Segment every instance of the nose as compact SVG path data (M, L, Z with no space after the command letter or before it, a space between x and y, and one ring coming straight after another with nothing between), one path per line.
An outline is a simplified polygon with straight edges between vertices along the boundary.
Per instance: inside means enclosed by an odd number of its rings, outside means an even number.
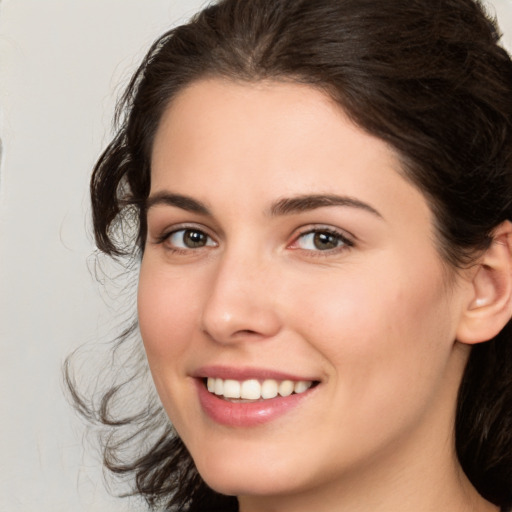
M276 282L272 277L273 272L269 263L265 264L255 258L249 259L237 256L223 258L217 265L213 273L210 292L207 297L202 313L202 329L209 337L218 343L226 344L243 341L268 339L276 335L282 327L276 300L275 287Z

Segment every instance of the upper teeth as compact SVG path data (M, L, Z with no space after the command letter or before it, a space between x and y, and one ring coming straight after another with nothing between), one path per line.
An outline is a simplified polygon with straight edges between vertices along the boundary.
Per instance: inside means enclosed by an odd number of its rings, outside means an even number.
M293 393L303 393L312 386L312 381L295 381L287 380L279 381L272 379L267 379L261 382L255 379L240 381L229 379L213 378L211 377L207 379L207 387L210 392L226 398L255 400L260 399L268 399L273 398L279 395L283 397L289 396Z

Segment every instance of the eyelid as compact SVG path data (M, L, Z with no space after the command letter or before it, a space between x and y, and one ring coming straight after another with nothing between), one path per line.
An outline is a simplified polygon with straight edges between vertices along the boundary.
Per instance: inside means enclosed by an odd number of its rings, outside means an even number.
M356 237L347 231L331 225L319 224L309 224L298 228L292 236L292 241L286 245L289 249L305 252L313 256L326 256L348 250L355 245ZM176 252L192 252L213 247L218 247L219 243L216 236L212 234L210 229L203 224L192 222L184 222L168 226L161 230L161 234L154 236L154 245L165 244L171 235L180 231L192 230L196 230L205 234L214 243L196 248L184 248L168 245L167 249ZM313 233L328 233L338 238L342 243L340 246L329 249L305 249L295 246L300 238Z
M180 231L184 231L188 230L197 231L204 233L209 239L213 240L216 246L218 245L218 241L216 239L212 234L210 229L205 226L201 224L195 223L186 222L169 226L162 230L161 234L157 235L154 242L156 244L164 244L168 240L171 235ZM174 248L177 250L198 250L196 249L186 249Z
M356 237L344 230L328 225L310 225L300 228L299 230L293 237L292 242L287 246L294 250L298 250L314 254L316 256L325 256L329 255L350 249L355 245L355 239ZM330 249L323 250L305 249L298 247L293 247L301 238L307 235L313 234L314 233L328 233L338 238L342 243L340 246Z

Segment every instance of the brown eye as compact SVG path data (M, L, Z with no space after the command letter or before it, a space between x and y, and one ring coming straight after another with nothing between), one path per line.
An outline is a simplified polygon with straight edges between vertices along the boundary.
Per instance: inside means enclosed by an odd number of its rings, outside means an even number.
M211 238L207 234L200 230L188 228L190 229L182 229L175 231L169 235L168 242L173 248L186 249L196 249L208 246L214 246L215 244Z
M321 250L326 250L333 249L339 246L340 242L339 237L336 236L330 233L319 232L314 234L313 243L316 249Z
M294 245L297 248L310 251L326 251L353 246L352 242L339 233L325 230L315 230L302 234L304 235L299 236Z

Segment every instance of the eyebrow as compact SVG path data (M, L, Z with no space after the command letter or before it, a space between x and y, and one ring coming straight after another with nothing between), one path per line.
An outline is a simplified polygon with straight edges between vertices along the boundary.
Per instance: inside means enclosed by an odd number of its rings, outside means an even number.
M284 198L279 200L273 204L269 212L273 216L286 215L308 211L323 207L338 206L355 208L364 210L380 218L384 218L376 209L364 202L348 196L343 196L328 194L316 194L314 195L305 195L289 198Z
M352 197L329 194L312 194L280 199L272 204L268 212L271 217L288 215L305 212L324 207L337 206L356 208L366 211L380 218L384 217L374 208L368 204ZM210 210L204 203L185 195L178 194L162 191L151 196L146 200L145 207L146 213L150 208L161 205L173 206L191 212L207 216L212 216Z
M173 206L191 212L207 216L211 214L205 204L190 197L184 195L171 193L163 191L164 192L159 192L149 197L144 204L146 213L151 208L155 206L162 205Z

